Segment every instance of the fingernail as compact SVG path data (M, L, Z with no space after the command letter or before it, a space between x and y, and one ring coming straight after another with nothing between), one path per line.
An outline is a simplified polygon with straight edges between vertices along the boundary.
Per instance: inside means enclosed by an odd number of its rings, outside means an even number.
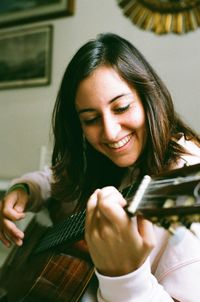
M21 240L17 240L16 243L19 247L20 246L23 244L23 241Z

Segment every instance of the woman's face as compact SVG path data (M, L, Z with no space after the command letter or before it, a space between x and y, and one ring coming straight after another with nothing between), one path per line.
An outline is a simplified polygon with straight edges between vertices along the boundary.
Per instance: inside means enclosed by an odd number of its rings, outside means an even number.
M127 167L135 163L142 151L146 140L145 113L142 103L136 91L127 84L119 75L115 70L110 67L105 66L101 66L94 71L90 76L82 81L78 87L76 99L76 107L81 123L84 134L89 143L98 151L107 157L119 167Z

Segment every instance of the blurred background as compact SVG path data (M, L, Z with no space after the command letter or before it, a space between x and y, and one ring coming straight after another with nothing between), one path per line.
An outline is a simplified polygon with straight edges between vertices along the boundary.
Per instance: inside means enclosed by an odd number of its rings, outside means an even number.
M66 66L76 50L89 39L94 38L99 32L114 32L128 39L143 53L165 82L171 92L177 110L198 132L200 128L199 118L200 108L200 35L200 29L179 35L174 33L160 35L144 30L133 24L131 20L124 15L123 11L116 0L74 0L73 14L69 16L50 18L46 20L41 18L24 24L19 24L0 29L0 40L7 34L15 31L22 32L28 28L30 32L37 28L42 28L47 25L52 25L51 55L49 54L50 83L43 86L28 87L24 85L16 88L1 88L0 93L0 178L2 182L20 175L25 172L39 169L49 162L51 146L50 133L50 122L52 110L61 79ZM14 52L19 60L20 54L14 43ZM37 48L36 44L32 43L32 49ZM4 1L8 3L13 2L20 3L20 1ZM27 4L35 1L21 1ZM4 53L1 46L0 53Z
M167 85L172 95L176 109L185 120L199 132L200 128L199 118L200 110L200 29L195 29L183 34L169 33L160 35L152 31L142 29L132 22L130 18L125 15L117 0L90 0L46 1L14 1L8 0L0 3L0 122L0 191L6 189L10 180L26 172L40 169L49 164L51 153L51 137L50 124L52 110L63 73L69 61L77 49L89 39L94 38L99 32L114 32L130 40L146 57ZM15 66L15 61L20 62L26 57L27 66L30 72L35 64L43 67L40 74L32 75L32 81L26 74L25 80L19 83L17 79L5 79L4 64L10 62L11 67ZM40 5L33 16L34 7L42 3L47 7L51 4L55 4L54 15L45 8L44 13ZM55 8L62 3L67 3L67 10L61 17ZM14 4L18 6L13 17L12 12ZM32 52L37 58L36 64L31 57ZM40 45L43 53L39 52ZM127 3L132 1L121 1Z

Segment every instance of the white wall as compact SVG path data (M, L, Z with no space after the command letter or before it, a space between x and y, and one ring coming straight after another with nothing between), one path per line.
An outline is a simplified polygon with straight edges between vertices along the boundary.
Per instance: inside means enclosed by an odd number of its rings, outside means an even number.
M53 24L54 30L53 52L52 65L52 82L50 86L30 88L4 90L0 90L0 178L7 179L15 177L25 172L37 169L39 168L41 145L49 145L49 130L51 113L58 88L65 67L76 50L89 39L94 37L100 32L104 32L111 31L121 35L130 40L144 54L166 83L172 94L177 110L199 133L200 128L199 119L200 108L199 104L200 96L200 87L199 83L200 75L200 29L196 31L180 36L173 34L162 36L158 36L153 33L144 31L133 25L129 19L124 16L122 11L117 4L117 0L75 0L76 7L74 16L61 18L38 23L30 24L36 26L42 24Z

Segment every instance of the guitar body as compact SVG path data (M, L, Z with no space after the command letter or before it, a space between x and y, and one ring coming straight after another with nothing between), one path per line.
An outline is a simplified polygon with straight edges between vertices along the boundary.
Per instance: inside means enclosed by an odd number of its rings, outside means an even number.
M86 210L78 211L74 212L71 216L66 217L65 212L61 206L52 200L49 204L49 213L51 216L51 221L58 221L49 227L44 225L44 218L40 224L37 215L34 217L26 229L24 243L22 247L15 247L7 259L0 273L0 302L79 302L94 272L94 268L91 260L84 240L79 240L84 238L84 230ZM156 224L160 225L168 229L171 225L179 223L184 225L189 228L193 222L200 222L200 164L172 171L156 178L145 177L131 197L130 205L126 209L128 215L133 216L139 214ZM130 198L125 194L124 198Z
M23 301L28 302L74 302L79 301L87 286L93 274L94 269L89 257L85 243L83 240L71 245L63 244L55 249L46 251L37 254L33 254L38 241L44 233L46 229L43 225L39 224L36 218L37 214L29 224L25 232L25 239L22 247L15 247L8 256L0 274L0 284L1 294L0 301L15 302L19 302Z

